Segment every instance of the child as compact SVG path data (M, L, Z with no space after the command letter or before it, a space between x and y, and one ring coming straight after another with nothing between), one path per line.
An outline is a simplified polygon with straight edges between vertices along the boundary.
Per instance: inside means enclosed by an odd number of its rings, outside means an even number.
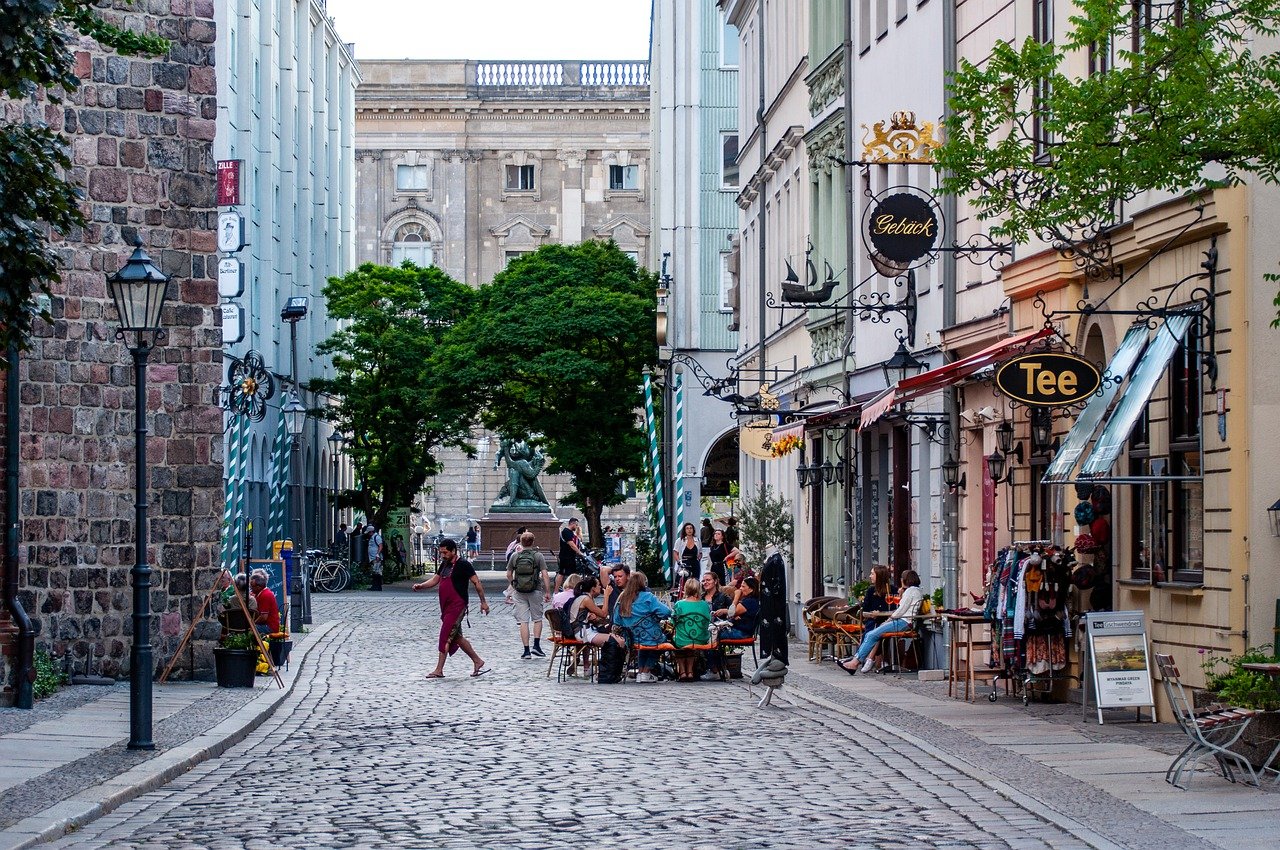
M673 613L674 625L673 645L679 650L691 646L708 644L710 640L710 605L702 599L702 590L700 582L696 579L690 577L683 586L684 598L675 604ZM676 662L679 681L693 681L696 656L692 651L676 652Z

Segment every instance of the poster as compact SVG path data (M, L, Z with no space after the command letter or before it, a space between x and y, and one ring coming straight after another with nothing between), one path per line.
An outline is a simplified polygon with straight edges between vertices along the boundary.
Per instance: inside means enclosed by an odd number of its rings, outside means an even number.
M1100 724L1102 708L1154 707L1144 615L1142 611L1090 612L1086 617L1094 689Z
M621 563L622 559L622 535L618 533L609 533L604 535L605 547L605 562L611 564Z
M388 512L385 529L383 530L384 546L386 547L388 559L395 557L402 563L407 563L407 559L409 536L410 508L395 508ZM390 553L399 553L397 558Z

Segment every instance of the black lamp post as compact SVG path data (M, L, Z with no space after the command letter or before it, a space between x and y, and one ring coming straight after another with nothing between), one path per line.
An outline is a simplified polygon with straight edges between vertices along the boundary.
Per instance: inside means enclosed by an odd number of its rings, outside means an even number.
M300 465L298 459L307 412L295 393L291 391L282 409L287 432L292 442L290 465L290 481L293 492L291 526L295 527L296 533L292 533L293 541L293 575L289 590L291 599L290 610L290 620L291 630L300 634L304 623L306 578L305 573L305 549L302 537L302 511L297 472Z
M887 386L892 387L896 386L899 382L920 372L926 364L914 357L906 346L904 339L900 333L898 336L899 344L897 349L890 359L884 362L883 367Z
M338 477L339 471L339 456L345 444L345 439L339 431L334 430L327 439L330 449L332 472L331 482L332 480L333 519L330 537L330 541L335 540L340 521L340 514L337 499L337 495L339 491Z
M120 322L117 337L125 340L135 363L135 563L131 571L133 592L132 633L130 656L130 733L128 749L154 750L152 736L152 693L153 659L150 635L151 620L150 603L151 570L148 564L147 542L148 538L147 520L148 506L146 452L146 369L149 356L161 331L161 317L169 277L162 272L143 249L139 239L133 253L122 268L106 279Z

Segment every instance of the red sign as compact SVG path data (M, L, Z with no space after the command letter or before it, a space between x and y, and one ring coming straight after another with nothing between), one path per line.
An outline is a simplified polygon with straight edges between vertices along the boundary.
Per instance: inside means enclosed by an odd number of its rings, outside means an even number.
M996 521L995 517L996 503L996 486L989 474L987 458L983 455L982 460L982 566L985 583L996 555Z
M217 164L217 206L235 206L241 204L240 175L241 160L219 160Z

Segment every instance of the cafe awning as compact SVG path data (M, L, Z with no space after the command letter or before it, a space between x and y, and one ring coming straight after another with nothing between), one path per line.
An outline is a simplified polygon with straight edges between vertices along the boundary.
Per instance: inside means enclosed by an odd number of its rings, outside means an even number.
M1073 473L1098 428L1102 430L1080 469L1077 477L1084 480L1110 479L1111 472L1132 430L1196 316L1192 314L1174 314L1152 336L1144 321L1131 327L1107 367L1106 374L1120 381L1104 382L1100 393L1092 397L1074 424L1042 479L1042 483L1066 483L1073 480Z
M865 428L883 416L895 405L945 388L965 380L977 372L1003 359L1016 349L1054 334L1054 328L1041 327L1016 334L966 357L903 380L864 407L859 429Z
M793 436L799 439L803 439L806 425L804 420L786 423L774 428L772 432L772 438L775 442L787 436Z

